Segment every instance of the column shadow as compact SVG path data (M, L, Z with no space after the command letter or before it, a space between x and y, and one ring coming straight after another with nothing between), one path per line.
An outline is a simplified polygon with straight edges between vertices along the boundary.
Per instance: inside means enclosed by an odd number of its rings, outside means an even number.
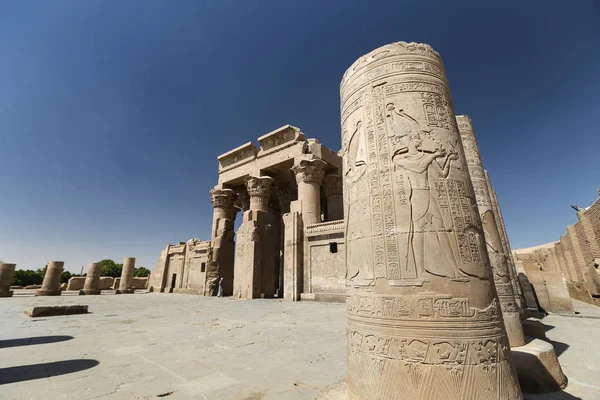
M53 362L34 364L14 367L0 368L0 385L20 382L37 379L45 378L72 373L88 369L94 367L100 363L96 360L84 359L69 360Z
M67 335L55 335L51 336L43 336L24 338L10 339L4 340L0 340L0 349L5 348L24 346L33 345L53 343L71 340L74 337Z
M551 340L548 341L553 345L556 355L559 356L570 347L568 344L562 342Z

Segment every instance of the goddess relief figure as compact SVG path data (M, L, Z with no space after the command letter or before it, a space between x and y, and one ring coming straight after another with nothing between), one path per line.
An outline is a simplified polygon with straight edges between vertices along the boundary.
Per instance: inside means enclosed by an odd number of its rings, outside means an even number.
M451 151L449 152L441 146L433 151L427 151L422 148L421 130L418 122L401 110L397 110L394 103L387 104L388 136L394 136L396 140L405 145L393 153L392 160L395 166L399 167L409 183L408 196L410 207L409 234L406 265L406 270L416 270L418 276L422 276L424 271L434 275L460 280L469 279L461 273L448 234L449 230L445 225L437 199L430 187L430 178L447 178L451 168L452 162L459 159L458 153Z
M371 257L371 251L370 237L366 237L363 231L365 220L361 214L361 200L365 201L364 196L360 197L359 192L363 186L358 183L365 174L367 170L367 156L365 139L362 129L362 121L358 120L352 126L352 133L348 142L347 154L344 158L344 172L348 190L353 194L349 196L348 213L346 228L346 237L353 242L348 248L347 253L347 278L357 284L370 284L373 280L373 269Z

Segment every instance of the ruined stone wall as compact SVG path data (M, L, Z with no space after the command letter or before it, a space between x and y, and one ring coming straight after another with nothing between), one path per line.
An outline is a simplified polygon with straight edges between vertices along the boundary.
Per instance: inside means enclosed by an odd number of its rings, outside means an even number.
M566 228L567 233L561 236L559 241L531 248L515 250L513 254L516 260L522 263L527 274L537 291L540 284L545 284L544 289L551 298L553 294L561 297L560 303L564 305L564 298L562 288L559 278L544 272L561 272L563 276L571 298L600 306L600 277L597 266L600 260L600 198L589 207L578 213L578 222ZM540 275L537 270L545 273ZM551 284L547 283L550 278ZM551 299L547 301L551 303Z
M346 256L344 240L344 220L308 225L305 230L304 259L306 263L304 269L304 287L301 296L302 300L332 301L345 302L345 260Z

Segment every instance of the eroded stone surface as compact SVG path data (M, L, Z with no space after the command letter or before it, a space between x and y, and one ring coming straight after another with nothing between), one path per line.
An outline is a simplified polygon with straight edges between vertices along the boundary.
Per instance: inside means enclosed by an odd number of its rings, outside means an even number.
M11 289L11 285L16 267L16 264L4 263L0 263L0 297L11 297L13 293Z
M41 317L56 316L65 315L80 314L84 314L88 312L88 305L55 305L51 306L38 306L30 307L25 310L25 315L33 318L36 317Z
M49 261L42 285L40 289L36 291L36 296L53 296L61 294L61 283L60 281L64 266L64 262L60 261Z
M347 71L341 84L342 153L344 161L344 213L346 217L348 353L348 390L350 399L470 399L488 396L497 399L522 399L510 358L510 349L502 321L472 184L469 176L445 74L439 55L429 45L399 42L381 47L362 57ZM490 368L495 371L493 377L488 374Z

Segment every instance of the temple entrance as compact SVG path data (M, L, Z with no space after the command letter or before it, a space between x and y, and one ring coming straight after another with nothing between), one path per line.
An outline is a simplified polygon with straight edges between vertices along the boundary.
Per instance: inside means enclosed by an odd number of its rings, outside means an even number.
M172 275L171 283L170 288L172 293L173 290L176 286L177 275L178 274L174 273Z

